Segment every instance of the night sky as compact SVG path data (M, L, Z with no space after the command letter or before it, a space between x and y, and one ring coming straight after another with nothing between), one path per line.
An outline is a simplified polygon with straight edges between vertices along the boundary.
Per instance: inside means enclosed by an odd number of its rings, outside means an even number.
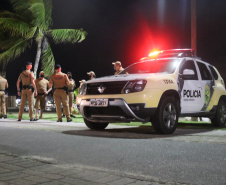
M82 43L76 44L55 44L50 40L51 46L55 57L56 63L61 64L63 72L71 71L78 87L78 81L82 79L88 79L87 71L95 71L97 77L109 75L114 73L113 67L111 63L117 60L122 61L123 68L137 61L141 58L148 55L151 50L158 49L191 48L190 26L191 22L190 15L190 0L63 0L53 0L53 24L52 28L82 28L88 32L87 38ZM226 75L225 71L226 65L226 0L197 0L197 55L205 61L215 65L225 79ZM9 95L16 95L16 82L19 74L27 61L34 62L36 51L36 46L34 45L17 59L9 63L7 69L7 77L10 86ZM7 0L0 0L0 9L8 9Z

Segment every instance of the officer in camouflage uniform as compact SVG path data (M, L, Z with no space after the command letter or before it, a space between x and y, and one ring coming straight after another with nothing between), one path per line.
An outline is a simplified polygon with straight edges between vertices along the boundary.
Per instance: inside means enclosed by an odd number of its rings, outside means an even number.
M123 69L120 61L117 61L111 64L115 65L114 66L114 68L116 72L113 74L116 75L122 71L124 70L124 67Z
M29 113L30 121L36 121L38 120L34 119L33 112L33 106L34 94L36 97L37 93L36 86L34 80L34 74L31 70L32 66L32 63L28 62L26 65L26 70L22 72L19 76L17 83L17 86L18 96L21 96L21 103L18 116L18 121L21 121L24 110L25 104L26 104L26 100L28 100L29 106ZM22 89L20 89L20 85L19 87L20 82L22 82ZM33 94L33 90L34 88L34 92Z
M63 109L65 109L66 119L67 117L67 122L71 122L73 120L70 118L68 100L66 90L67 90L67 86L71 85L70 84L68 77L66 74L61 72L61 67L58 63L55 67L55 74L51 75L49 82L50 87L54 86L54 93L53 95L56 106L56 110L58 118L57 122L62 122L62 117L61 102L63 105Z
M37 90L38 96L37 94L35 106L36 114L36 119L38 119L38 114L39 104L40 106L40 115L39 119L43 118L42 117L42 115L46 105L47 97L48 93L53 89L51 88L49 88L49 81L44 78L45 75L43 71L42 70L39 74L39 78L36 79L35 82Z
M1 118L3 113L3 117L6 118L7 118L6 110L5 99L5 89L8 88L8 83L6 79L1 76L1 73L0 76L0 106L1 108L0 115ZM2 110L2 114L1 112Z

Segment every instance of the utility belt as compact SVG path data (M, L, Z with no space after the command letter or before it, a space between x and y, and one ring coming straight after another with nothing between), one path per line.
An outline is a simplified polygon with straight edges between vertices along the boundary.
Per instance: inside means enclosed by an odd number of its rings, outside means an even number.
M65 87L55 88L54 87L55 90L60 89L64 90L64 92L65 90L68 95L68 88L64 86Z
M22 89L31 89L33 93L34 91L34 89L32 85L24 85L23 84Z
M1 91L6 91L4 90L0 90Z
M38 95L45 95L45 93L38 93Z
M32 89L33 86L31 85L23 85L22 88L25 89Z
M74 90L68 90L68 92L74 92Z

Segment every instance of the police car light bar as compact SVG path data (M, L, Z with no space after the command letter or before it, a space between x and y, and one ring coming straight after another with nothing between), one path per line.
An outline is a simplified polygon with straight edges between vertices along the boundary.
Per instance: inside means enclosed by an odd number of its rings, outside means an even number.
M157 51L153 52L148 55L151 58L160 58L168 56L171 57L169 56L173 57L171 56L178 57L194 57L195 55L195 51L192 49L170 49L172 50L167 50Z
M149 57L158 55L159 54L163 52L164 51L155 51L151 53L150 52Z

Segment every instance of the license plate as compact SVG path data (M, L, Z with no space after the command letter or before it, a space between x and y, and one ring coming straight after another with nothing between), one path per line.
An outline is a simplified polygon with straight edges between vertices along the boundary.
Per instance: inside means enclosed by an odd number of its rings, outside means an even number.
M90 102L90 106L93 107L107 107L108 105L108 99L91 99Z

